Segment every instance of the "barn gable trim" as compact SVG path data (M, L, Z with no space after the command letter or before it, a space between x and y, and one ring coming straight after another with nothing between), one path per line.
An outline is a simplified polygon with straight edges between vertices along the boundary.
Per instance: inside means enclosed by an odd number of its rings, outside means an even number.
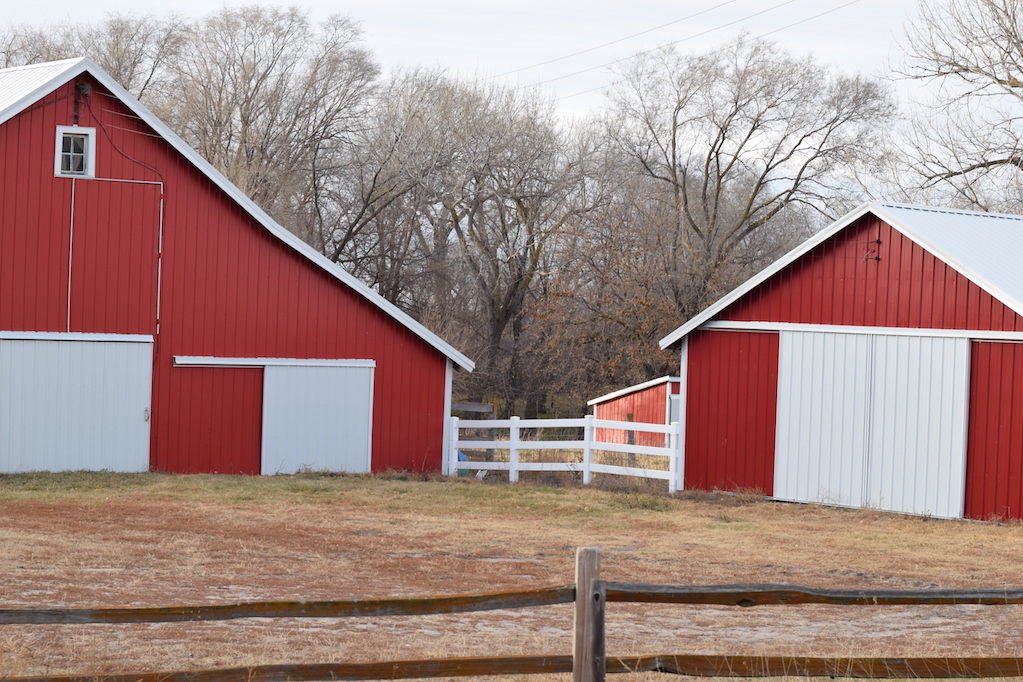
M327 273L344 284L419 337L466 372L474 370L474 362L361 281L335 264L275 221L169 128L154 114L90 59L85 57L0 70L0 126L74 78L86 73L93 77L156 132L161 137L275 237Z
M704 326L725 309L799 259L866 215L873 214L1018 314L1023 315L1023 278L1014 276L1015 263L1008 268L994 256L985 264L971 248L984 241L973 237L973 229L995 225L1002 229L1009 225L1012 229L1003 232L1023 240L1023 217L1000 214L976 212L908 205L866 202L806 241L659 341L660 349L666 349L676 345L691 332ZM979 332L981 338L993 338L990 331ZM925 223L930 220L940 223L936 229ZM877 333L876 328L871 328L871 333ZM727 322L735 328L735 322Z

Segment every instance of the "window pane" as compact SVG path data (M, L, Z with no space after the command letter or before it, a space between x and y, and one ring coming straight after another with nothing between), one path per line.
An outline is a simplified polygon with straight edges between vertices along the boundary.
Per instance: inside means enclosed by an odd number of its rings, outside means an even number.
M88 135L65 133L62 138L61 144L62 148L61 159L61 173L84 175L88 173Z

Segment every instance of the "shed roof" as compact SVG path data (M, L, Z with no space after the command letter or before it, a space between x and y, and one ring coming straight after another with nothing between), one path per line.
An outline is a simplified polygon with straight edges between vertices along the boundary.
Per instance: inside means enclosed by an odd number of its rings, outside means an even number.
M154 114L90 59L86 58L71 59L0 70L0 126L31 105L79 75L87 72L120 100L275 237L344 284L411 331L463 369L473 371L474 363L456 349L355 277L331 261L272 219L248 197L169 128Z
M866 202L814 236L660 340L661 349L670 347L781 270L867 214L873 214L983 289L1018 314L1023 314L1023 216L989 213L892 203Z
M591 406L599 404L665 383L677 382L681 380L679 377L664 376L606 394L597 398L588 401L586 405Z

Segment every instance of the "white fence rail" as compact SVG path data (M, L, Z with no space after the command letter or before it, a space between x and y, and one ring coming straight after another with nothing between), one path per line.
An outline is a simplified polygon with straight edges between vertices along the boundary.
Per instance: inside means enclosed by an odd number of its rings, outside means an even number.
M667 425L601 420L589 415L583 418L567 419L522 419L515 417L505 420L463 420L452 416L446 472L452 474L461 471L508 471L510 482L517 482L522 471L565 472L582 472L583 484L590 484L594 473L667 480L669 493L681 489L681 475L678 424ZM624 433L634 440L637 434L646 434L639 440L664 442L664 446L615 442L597 437ZM581 438L564 439L542 438L552 430L581 432ZM622 453L630 455L629 466L605 463L609 453ZM639 465L639 455L648 463L666 460L667 469ZM487 437L463 438L463 431L487 431ZM523 430L528 430L530 437L523 438ZM523 453L532 453L531 457L523 458Z

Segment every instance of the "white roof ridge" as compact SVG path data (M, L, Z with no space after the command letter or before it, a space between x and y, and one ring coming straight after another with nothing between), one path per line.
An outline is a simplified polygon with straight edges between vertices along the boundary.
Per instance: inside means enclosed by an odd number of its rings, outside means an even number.
M83 72L88 72L222 190L274 236L363 297L465 370L472 371L475 365L470 359L339 265L328 259L275 221L229 180L92 60L87 57L68 59L0 70L0 75L24 68L37 67L48 71L46 78L22 87L24 92L18 91L16 99L0 109L0 124L4 123L28 106Z

